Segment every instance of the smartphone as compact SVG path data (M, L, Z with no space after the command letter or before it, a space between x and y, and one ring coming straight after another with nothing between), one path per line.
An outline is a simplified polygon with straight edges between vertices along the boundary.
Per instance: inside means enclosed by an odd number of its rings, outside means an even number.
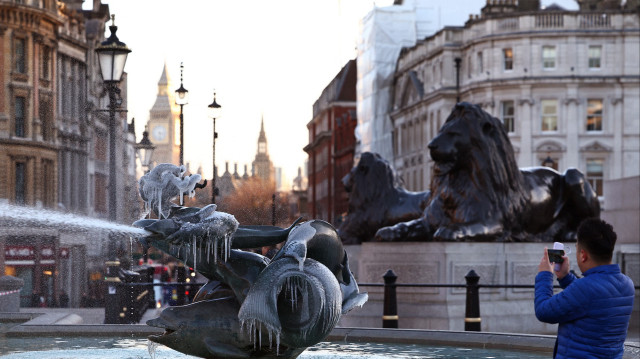
M565 254L564 250L560 249L547 249L548 255L550 262L555 263L563 263L564 259L562 258Z

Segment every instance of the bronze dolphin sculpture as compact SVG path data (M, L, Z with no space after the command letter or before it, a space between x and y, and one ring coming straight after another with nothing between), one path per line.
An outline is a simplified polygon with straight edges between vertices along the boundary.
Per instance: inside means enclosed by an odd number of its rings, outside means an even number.
M166 329L162 335L150 336L151 340L187 354L208 358L295 358L308 347L322 341L337 324L341 316L356 306L362 306L368 299L367 293L360 293L356 282L348 266L348 258L335 228L330 224L321 220L297 221L288 228L269 226L240 226L231 215L215 211L215 204L200 209L173 206L167 219L138 221L133 224L152 233L141 241L146 245L151 245L175 257L211 280L196 295L192 304L164 309L159 318L148 321L148 325ZM240 249L273 245L282 242L283 246L272 260L258 254Z

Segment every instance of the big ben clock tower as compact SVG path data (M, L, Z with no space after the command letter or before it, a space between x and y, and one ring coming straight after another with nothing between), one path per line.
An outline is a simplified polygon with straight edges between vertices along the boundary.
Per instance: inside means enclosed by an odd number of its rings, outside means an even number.
M165 62L162 74L158 82L158 91L155 103L151 109L148 123L148 127L151 141L155 147L152 157L152 161L156 164L165 163L179 164L180 129L179 124L179 109L174 100L171 88L171 82L168 75L166 63Z
M261 122L261 128L257 143L258 144L257 151L255 158L252 164L254 169L254 175L266 181L274 180L274 168L272 163L269 157L267 145L267 141L265 132L264 127L264 120L262 117Z

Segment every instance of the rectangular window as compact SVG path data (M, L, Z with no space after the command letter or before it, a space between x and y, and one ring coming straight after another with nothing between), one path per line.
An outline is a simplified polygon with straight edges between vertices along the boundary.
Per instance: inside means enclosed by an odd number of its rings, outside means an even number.
M556 65L556 50L555 46L543 46L542 57L543 65L543 69L555 69Z
M94 208L96 212L103 213L107 213L107 186L108 181L106 176L101 174L96 174L94 180L95 178L94 191L95 206Z
M514 116L515 112L514 107L514 101L503 101L501 104L502 120L504 125L507 132L513 133L515 129L515 125L514 123L515 119Z
M513 70L513 52L511 48L505 48L507 49L503 49L504 70L507 71Z
M18 73L22 74L26 73L26 43L25 39L17 38L14 42L14 70Z
M586 131L602 131L602 115L603 101L600 99L589 99L587 106L587 118Z
M44 141L53 141L53 118L52 109L49 101L42 98L40 98L39 113L41 124L41 134Z
M17 137L25 137L25 125L26 99L23 97L15 97L14 120L14 135Z
M596 192L598 196L603 196L603 183L604 163L603 159L592 159L587 159L587 169L586 174L587 180L591 186Z
M478 52L477 55L477 66L478 74L482 74L484 72L483 67L483 54L482 52Z
M543 132L557 131L558 127L557 126L558 121L557 114L557 100L542 100L541 103L542 115L541 122Z
M51 63L50 58L50 54L51 50L47 47L43 47L42 50L42 65L41 78L45 79L49 79L50 69Z
M55 195L54 187L55 181L55 173L53 161L49 160L43 160L42 164L43 172L43 196L42 201L44 206L48 208L53 208L55 203L54 197Z
M94 137L94 142L95 144L94 149L95 159L99 161L106 161L107 159L107 138L105 137L109 137L105 134L97 133Z
M19 205L24 205L26 200L26 164L23 162L17 162L15 165L15 203Z
M590 69L597 69L601 68L601 55L602 47L600 46L589 46L588 53L588 65Z

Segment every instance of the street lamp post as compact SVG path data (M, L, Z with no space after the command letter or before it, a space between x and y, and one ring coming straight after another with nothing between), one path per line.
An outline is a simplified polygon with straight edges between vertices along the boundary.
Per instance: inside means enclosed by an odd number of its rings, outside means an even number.
M110 37L99 45L95 50L98 56L102 77L109 94L109 130L110 152L109 193L109 219L113 221L117 221L117 204L116 195L117 191L116 180L116 124L115 113L121 103L119 96L120 92L118 85L121 80L128 53L132 51L127 47L125 43L121 42L116 35L117 27L114 23L116 15L112 15L112 24L109 28L111 33Z
M214 91L214 97L212 103L208 105L209 117L213 119L213 174L212 199L212 203L215 204L216 194L217 189L216 184L216 176L215 155L215 148L216 140L218 136L216 130L216 118L220 117L221 113L221 105L218 104L216 100L216 94Z
M141 166L146 169L145 173L149 172L150 168L152 154L155 149L155 147L149 139L148 134L148 130L145 125L145 130L142 137L141 141L135 145L136 152L141 162Z
M188 90L184 88L183 83L183 65L181 62L180 69L180 87L175 91L176 95L175 99L175 103L180 106L180 165L184 165L184 136L183 132L184 128L183 111L183 106L188 104Z
M143 133L141 141L135 145L136 152L141 162L141 166L146 169L145 173L148 173L150 171L150 167L152 155L155 149L155 147L149 139L148 134L148 129L146 125ZM143 244L143 263L147 264L148 260L148 246Z

